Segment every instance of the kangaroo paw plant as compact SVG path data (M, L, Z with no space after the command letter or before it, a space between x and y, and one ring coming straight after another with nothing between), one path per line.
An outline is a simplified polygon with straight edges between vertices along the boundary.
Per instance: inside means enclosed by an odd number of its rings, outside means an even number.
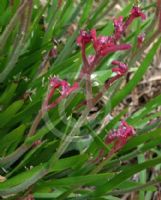
M160 77L153 77L156 72L159 76L160 71L161 31L161 0L147 1L121 1L117 0L111 1L104 0L100 1L90 0L65 1L55 0L1 0L0 7L0 95L0 195L2 199L15 199L19 200L50 199L64 200L73 199L99 199L103 200L126 199L148 200L161 198L159 187L161 179L161 96ZM150 96L143 103L139 102L140 96L145 93Z

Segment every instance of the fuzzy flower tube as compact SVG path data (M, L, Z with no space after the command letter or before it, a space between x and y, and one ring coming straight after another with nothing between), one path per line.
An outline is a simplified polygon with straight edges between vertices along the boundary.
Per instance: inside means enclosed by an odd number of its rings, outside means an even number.
M73 92L79 88L79 85L76 81L71 87L70 85L67 81L59 79L60 78L54 77L50 79L49 92L47 96L47 97L44 102L42 110L43 109L44 109L48 111L49 110L57 106L62 100L66 98ZM53 98L55 91L58 89L62 89L60 90L59 90L60 96L51 103L48 102L52 99L52 96Z

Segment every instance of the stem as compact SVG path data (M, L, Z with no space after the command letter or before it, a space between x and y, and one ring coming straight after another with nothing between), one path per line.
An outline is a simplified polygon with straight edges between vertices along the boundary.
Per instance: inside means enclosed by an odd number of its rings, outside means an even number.
M106 83L104 85L101 92L100 92L96 95L97 96L93 98L92 101L93 106L101 99L104 94L109 88L113 83L121 77L120 75L116 75L116 76L112 78ZM82 106L87 104L87 100L84 101L79 104L78 105L76 108L76 110L82 107Z
M65 97L61 96L59 96L55 101L47 106L47 110L49 111L51 109L57 106Z
M93 107L92 104L92 90L91 75L91 70L90 70L92 66L92 64L93 64L95 63L89 64L88 60L86 56L85 48L85 44L82 44L82 52L83 66L80 74L81 78L83 78L82 75L85 76L86 86L86 100L88 108L91 109Z
M27 136L28 137L33 136L34 135L37 128L44 114L44 111L43 113L42 108L38 113L35 119L34 120L34 121L31 127Z
M88 108L91 109L93 106L93 102L92 104L93 100L92 91L92 86L90 74L86 74L86 100Z

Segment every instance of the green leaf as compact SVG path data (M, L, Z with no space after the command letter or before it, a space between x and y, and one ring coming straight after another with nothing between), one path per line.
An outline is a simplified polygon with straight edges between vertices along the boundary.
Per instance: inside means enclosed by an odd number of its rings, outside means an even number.
M33 184L41 178L43 177L46 172L46 168L45 170L44 166L37 166L39 167L32 168L32 169L22 173L2 183L0 183L0 195L3 196L10 194L19 193L17 192L23 191L29 187L29 186Z
M101 86L104 85L105 81L109 78L111 77L112 73L112 71L110 70L100 70L102 71L97 71L92 74L91 77L91 79L95 82L93 84L97 86Z
M24 132L26 128L26 125L23 124L21 125L17 128L12 131L6 135L3 136L0 142L0 155L3 156L1 155L5 156L7 152L7 154L8 154L15 150L15 149L22 139L23 137Z
M0 127L2 127L6 125L7 125L8 122L13 119L15 115L22 107L24 103L24 101L22 100L18 100L16 101L9 106L6 110L1 113L0 114L0 120L1 122Z
M18 85L19 84L12 82L14 83L11 83L3 93L1 97L0 98L0 104L7 105L11 100L15 94L16 89Z
M47 182L47 183L44 182L42 183L45 187L45 185L50 187L63 186L61 187L77 186L94 185L100 184L106 181L111 177L113 176L113 173L105 173L101 174L92 175L80 176L76 176L64 178L52 180Z
M150 168L160 163L161 161L161 157L157 157L157 158L150 160L140 164L135 164L137 165L130 166L130 168L126 169L117 175L115 176L109 181L101 187L98 187L94 193L93 192L93 196L100 196L108 192L109 191L110 191L114 188L115 188L121 183L129 178L135 174L147 168Z

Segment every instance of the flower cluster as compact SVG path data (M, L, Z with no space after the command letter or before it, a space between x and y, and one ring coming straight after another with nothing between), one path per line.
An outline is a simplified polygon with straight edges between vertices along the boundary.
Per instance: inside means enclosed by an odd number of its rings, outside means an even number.
M113 63L111 64L118 66L114 68L113 67L112 72L114 72L118 74L116 75L122 76L127 72L128 68L126 64L122 62L115 60L111 62Z
M113 147L114 151L116 151L123 147L126 143L128 139L129 138L134 135L135 132L133 127L128 124L127 122L122 120L120 124L120 125L117 130L115 130L106 137L105 142L106 144L110 144L110 143L114 142L114 146Z
M92 106L93 105L99 100L105 91L106 90L118 79L122 76L125 75L128 69L127 65L122 62L116 60L111 63L116 66L112 69L112 72L115 72L115 76L112 77L105 82L101 92L98 94L93 98L92 90L92 86L91 75L96 68L98 64L101 60L104 57L114 52L128 50L131 48L131 44L122 44L120 41L121 37L125 35L124 34L129 25L133 22L133 20L139 17L143 20L146 18L145 14L141 11L139 7L134 6L131 11L131 12L129 16L125 21L122 15L113 21L114 25L114 32L112 36L97 36L96 30L94 29L93 29L89 31L81 30L79 35L77 39L77 45L81 47L83 65L78 78L79 81L83 79L87 80L86 81L86 91L87 97L85 102L79 104L78 108L79 108L83 105L87 104ZM95 54L93 55L86 55L86 47L89 43L90 44L92 45L95 52ZM138 37L138 45L142 46L141 45L143 41L143 35L142 37Z
M146 18L145 14L141 11L139 7L134 6L131 11L130 15L129 16L125 22L124 23L123 18L121 15L118 19L114 19L114 24L115 32L114 37L117 42L125 32L129 25L131 25L134 20L139 17L141 17L142 20L145 20Z
M118 19L114 19L113 21L115 30L114 35L115 40L118 41L121 37L125 30L124 29L123 18L121 15Z
M106 56L110 53L115 52L121 50L127 50L131 48L131 45L127 44L119 44L121 45L116 44L114 37L106 36L99 36L97 37L95 28L89 32L84 31L80 31L80 34L77 39L77 43L82 49L83 52L84 50L84 49L88 43L92 43L94 49L97 57L102 57Z
M141 11L139 7L136 6L135 5L131 11L131 13L127 20L125 21L124 26L124 30L130 25L131 25L134 20L139 17L141 17L142 20L145 20L146 19L146 15Z
M120 40L123 35L128 27L133 21L135 19L139 17L141 17L142 20L146 19L146 18L145 14L141 11L139 7L134 6L132 9L130 14L128 18L124 21L124 18L121 16L113 21L114 25L114 34L111 36L97 36L96 31L97 30L93 29L92 30L88 32L84 30L81 30L79 35L77 39L77 45L81 47L82 53L82 57L84 65L80 74L80 79L82 79L82 74L84 74L88 73L89 76L95 68L95 65L99 62L102 57L109 55L109 54L118 51L130 50L131 46L130 44L120 44L119 40ZM86 51L85 53L86 45L88 44L92 44L95 51L95 55L89 56L91 57L86 56Z
M107 158L108 157L111 157L114 153L120 150L127 142L127 140L135 134L134 128L132 126L128 125L129 124L125 121L121 121L120 125L117 130L115 130L106 137L105 142L107 144L109 144L114 143L112 148L108 154Z
M81 29L80 34L77 38L77 44L82 47L86 46L86 44L90 43L92 39L90 32L87 32L83 30L82 31Z
M105 144L108 145L113 143L113 146L109 152L105 157L106 159L110 157L115 153L119 151L127 142L127 141L130 137L134 136L135 132L133 127L128 124L127 122L122 120L119 127L118 128L118 129L113 131L109 134L107 136L105 139ZM94 162L98 162L104 155L104 149L101 149L98 156L94 161Z
M49 92L45 101L45 109L50 110L52 108L53 108L65 98L71 94L73 92L79 88L79 85L76 81L71 87L70 85L67 81L59 79L58 77L54 77L50 79L50 83ZM55 101L49 104L49 102L53 96L57 88L58 90L59 88L60 95Z

